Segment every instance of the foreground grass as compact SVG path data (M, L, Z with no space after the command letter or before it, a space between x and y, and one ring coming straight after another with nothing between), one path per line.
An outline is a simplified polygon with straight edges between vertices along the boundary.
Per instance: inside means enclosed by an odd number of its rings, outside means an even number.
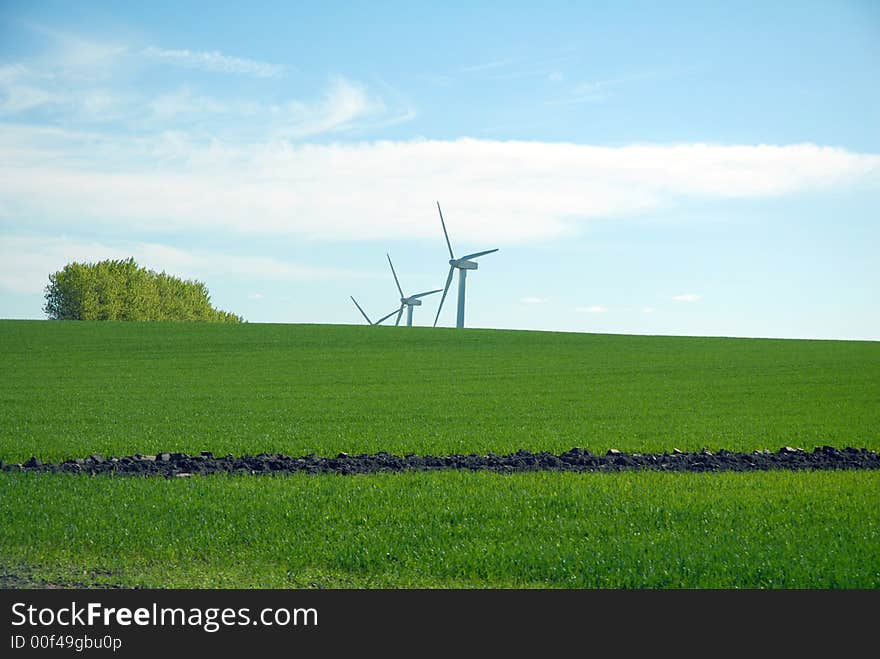
M675 474L651 473L596 474L540 473L501 476L487 473L447 472L360 476L212 477L167 480L17 473L0 473L0 564L7 572L26 571L34 584L87 582L149 587L327 587L756 588L880 588L880 472L851 472Z
M48 461L99 453L114 455L166 451L232 453L334 454L338 452L504 453L523 448L561 452L577 445L600 453L612 447L629 451L777 449L781 446L851 445L880 451L880 342L860 342L658 337L392 327L296 325L0 321L0 460L23 461L33 455Z

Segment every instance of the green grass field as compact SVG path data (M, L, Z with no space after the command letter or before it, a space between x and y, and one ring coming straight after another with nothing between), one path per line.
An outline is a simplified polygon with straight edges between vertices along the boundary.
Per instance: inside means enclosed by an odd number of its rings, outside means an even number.
M523 448L559 452L575 447L651 451L715 449L744 450L829 444L880 449L880 343L659 337L356 326L168 324L0 321L0 460L61 459L99 452L110 455L165 451L231 453L275 452L330 455L338 452L503 453Z
M570 449L650 451L717 449L743 450L828 444L880 450L880 343L659 337L359 326L150 324L0 321L0 460L12 461L169 451L229 453L435 453ZM561 474L415 473L362 476L210 477L172 480L16 473L0 473L0 576L13 586L75 583L163 587L637 587L880 588L880 474L873 472L666 474Z
M0 477L0 547L8 565L37 566L31 576L53 584L83 580L148 587L460 587L677 588L681 587L838 588L880 588L880 472L854 472L674 474L652 473L599 474L541 473L505 475L465 472L358 476L206 477L199 479L85 478L67 474L6 474Z

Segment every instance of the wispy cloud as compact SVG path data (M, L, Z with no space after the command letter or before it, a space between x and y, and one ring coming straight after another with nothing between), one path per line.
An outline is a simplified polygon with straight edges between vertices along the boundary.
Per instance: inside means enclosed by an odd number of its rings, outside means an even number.
M47 89L37 80L38 76L28 67L20 63L0 66L0 112L7 114L14 114L57 101L57 94Z
M524 297L520 299L520 303L525 304L533 305L534 304L541 304L547 302L546 298L534 297Z
M198 93L187 87L183 87L172 92L160 94L150 101L148 106L156 117L166 119L187 115L197 115L202 116L214 114L226 114L237 109L229 103L203 94Z
M548 101L548 104L555 105L561 105L582 104L606 101L611 95L610 89L602 83L578 83L567 90L564 96Z
M252 136L257 130L261 137L300 139L323 134L374 129L411 120L417 113L405 97L388 85L380 85L390 101L363 83L334 75L315 99L300 98L274 103L263 103L228 95L220 98L202 92L193 84L182 84L175 89L149 92L133 87L116 87L106 81L85 83L70 79L44 63L38 66L19 63L0 65L0 117L13 117L18 121L30 111L41 110L41 125L90 126L113 122L117 127L128 126L141 133L151 125L164 131L183 129L197 119L202 128L222 130L225 134L244 133ZM235 118L247 120L230 125Z
M0 116L13 116L37 109L54 115L63 120L74 121L83 124L100 122L119 118L124 115L131 100L124 95L102 88L79 88L73 89L55 85L48 85L33 81L20 83L6 84L0 83Z
M300 138L318 134L347 131L355 126L355 122L370 117L375 118L385 115L387 109L382 99L369 94L365 86L337 75L332 80L323 98L314 104L297 101L290 102L287 106L286 111L288 117L287 124L278 133L295 138Z
M663 78L679 75L681 73L665 72L645 72L631 75L599 80L574 82L559 96L546 102L551 105L566 105L602 102L612 97L618 88L633 82Z
M532 58L520 57L501 59L462 68L461 72L492 80L502 81L529 78L545 78L551 81L561 81L564 77L560 67L575 58L570 55L541 57Z
M505 68L523 61L523 58L505 58L490 61L468 66L462 68L461 71L465 73L476 73L488 71L492 71Z
M685 302L694 302L700 299L702 297L698 294L690 293L683 293L672 297L672 300L676 301Z
M50 37L54 46L41 57L26 61L12 62L0 66L0 115L15 115L38 109L55 116L66 124L99 120L116 117L126 102L125 94L114 88L113 81L115 75L123 68L129 52L125 46L93 41L31 25L34 30ZM135 104L131 112L137 112Z
M592 314L605 313L609 310L606 307L598 305L583 307L577 307L575 310L580 313L590 313Z
M454 82L454 77L448 74L422 73L413 75L413 79L436 86L447 87Z
M642 313L649 314L654 312L656 308L652 307L643 307L642 309Z
M256 60L226 55L218 51L192 51L187 49L171 50L151 46L142 50L141 54L148 58L179 66L207 71L267 78L279 77L283 74L284 68L278 65Z
M30 73L27 66L19 63L0 65L0 84L8 84L16 82L24 78L28 78Z
M102 81L84 80L67 77L65 71L43 65L37 66L15 63L0 67L0 115L15 115L37 109L58 113L60 117L67 122L87 119L91 121L117 115L124 103L124 95L113 90Z
M204 279L213 275L231 275L245 281L314 281L348 279L371 279L377 277L376 273L318 266L264 257L212 251L182 249L161 244L129 241L111 244L101 242L71 239L60 236L45 238L5 235L0 240L0 288L15 292L32 294L41 292L48 282L48 274L63 268L69 261L93 262L106 259L135 258L139 265L158 271L167 271L183 277Z
M45 25L19 20L19 24L48 39L50 46L40 60L41 65L49 70L44 72L57 79L63 78L94 82L105 79L115 73L130 50L126 44L107 38L98 40Z
M330 81L322 96L314 101L292 100L282 104L264 105L252 102L221 99L199 93L187 86L154 98L148 105L156 118L164 120L197 118L203 123L212 116L229 118L234 117L246 118L249 123L263 126L265 132L277 139L301 139L318 135L370 129L411 120L416 112L407 104L400 102L389 107L382 96L371 92L366 85L336 75Z
M136 125L139 132L143 132L145 120L151 118L165 121L196 113L253 115L257 104L233 99L215 99L185 87L174 91L156 91L154 87L136 85L137 74L150 62L174 65L200 71L212 71L266 78L279 76L284 72L282 67L264 62L228 56L216 51L163 50L155 47L139 48L112 41L100 41L38 25L25 24L34 32L48 38L49 46L43 53L28 60L0 64L0 115L19 117L34 110L42 111L42 122L59 121L65 126L109 122ZM260 110L269 118L272 108L263 106ZM152 116L143 112L145 107L153 110Z

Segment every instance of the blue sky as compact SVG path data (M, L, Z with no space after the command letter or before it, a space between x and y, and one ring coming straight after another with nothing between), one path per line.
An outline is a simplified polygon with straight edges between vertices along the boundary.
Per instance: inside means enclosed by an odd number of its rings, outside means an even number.
M139 265L206 282L215 304L255 322L363 323L350 294L375 318L400 304L385 254L390 253L406 294L444 286L449 260L435 204L440 201L456 255L497 247L468 278L467 326L614 333L880 340L880 227L880 3L838 2L378 3L6 2L0 5L0 318L42 318L42 292L50 274L70 262L134 256ZM440 298L436 294L415 311L415 325L432 325ZM438 325L455 325L455 287L443 306Z

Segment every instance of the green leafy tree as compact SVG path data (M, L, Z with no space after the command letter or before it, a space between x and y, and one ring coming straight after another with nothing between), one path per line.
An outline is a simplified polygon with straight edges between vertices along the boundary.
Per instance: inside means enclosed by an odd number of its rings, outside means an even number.
M180 321L228 322L235 323L244 322L243 318L230 312L216 309L211 305L209 292L204 283L193 280L185 280L137 266L133 258L121 260L107 260L96 263L70 263L61 270L50 275L45 291L44 311L50 319L67 320Z

